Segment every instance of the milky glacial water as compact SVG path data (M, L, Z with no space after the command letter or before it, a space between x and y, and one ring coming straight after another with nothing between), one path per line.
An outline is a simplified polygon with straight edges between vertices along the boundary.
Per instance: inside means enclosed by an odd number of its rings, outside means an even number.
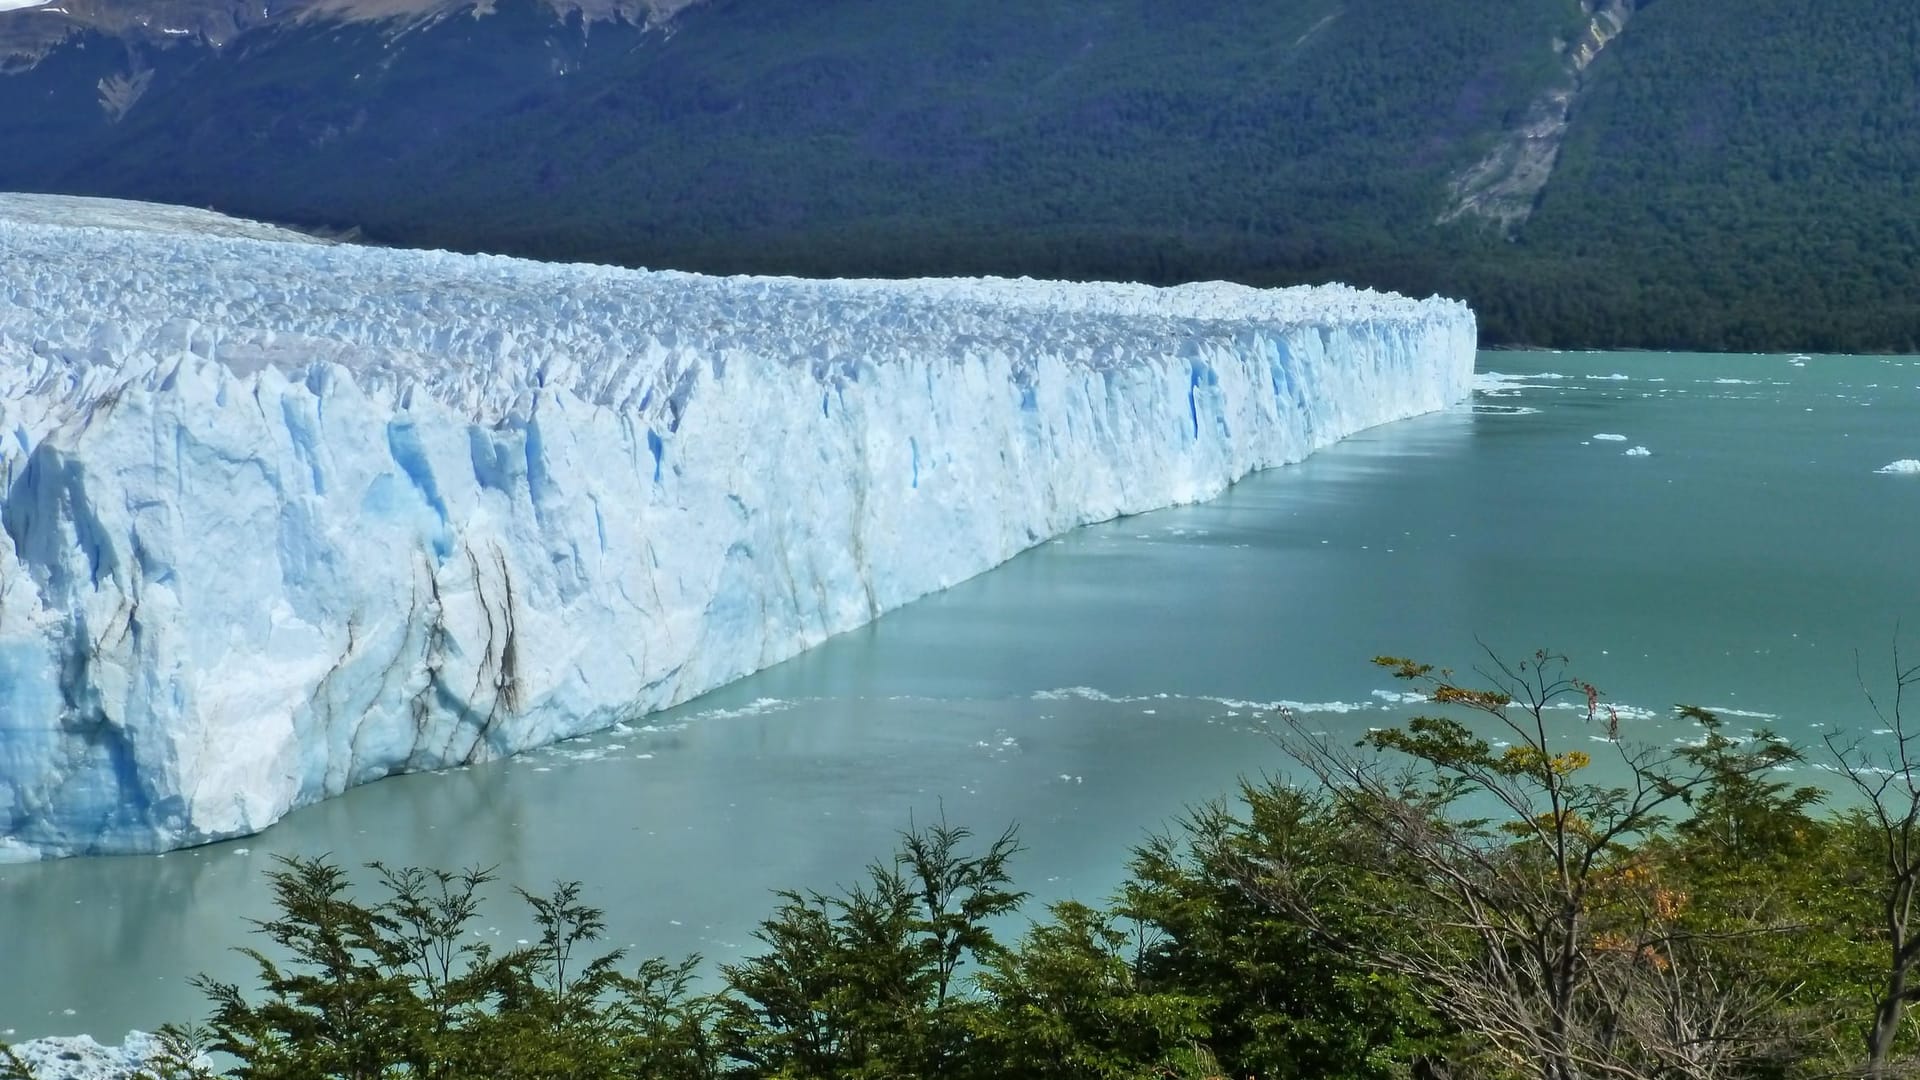
M0 866L0 1037L88 1031L105 1037L203 1013L184 977L198 971L244 980L245 920L269 914L264 873L274 854L331 854L343 862L496 866L504 881L537 888L556 879L584 879L609 916L610 942L653 954L740 958L776 887L832 888L887 851L897 829L941 815L988 833L1017 822L1026 848L1015 871L1036 899L1102 899L1121 877L1128 848L1196 801L1228 791L1238 776L1285 770L1271 734L1283 703L1327 732L1354 735L1409 714L1368 658L1384 651L1468 667L1484 644L1512 656L1543 646L1565 653L1625 711L1628 736L1663 741L1686 736L1665 714L1678 701L1710 706L1807 743L1839 727L1874 738L1856 679L1856 652L1872 681L1886 669L1897 621L1920 630L1920 476L1875 471L1920 454L1920 361L1909 358L1483 353L1486 388L1471 406L1362 433L1304 463L1250 478L1216 501L1088 527L791 661L639 725L489 766L381 782L293 816L260 837L170 855ZM505 900L488 911L481 930L504 945L530 935L527 920Z

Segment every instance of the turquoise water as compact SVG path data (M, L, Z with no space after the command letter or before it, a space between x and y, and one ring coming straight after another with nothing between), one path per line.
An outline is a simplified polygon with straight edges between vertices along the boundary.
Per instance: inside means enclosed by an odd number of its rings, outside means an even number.
M1886 667L1898 619L1920 627L1920 477L1875 473L1894 460L1920 457L1920 361L1909 359L1487 353L1481 369L1534 378L1489 381L1475 405L1366 432L1302 464L1248 479L1217 501L1088 527L787 663L633 728L480 768L385 781L294 816L260 837L162 857L80 860L0 868L0 1027L9 1038L82 1031L107 1036L201 1013L184 975L243 976L244 919L268 914L262 874L274 853L332 853L342 861L497 866L504 880L536 887L557 878L583 878L608 913L613 943L669 955L741 956L774 888L848 882L911 820L939 815L989 833L1015 821L1028 848L1016 870L1037 899L1104 897L1142 833L1248 774L1285 768L1269 732L1281 701L1329 732L1356 733L1407 714L1367 658L1388 651L1466 667L1477 658L1476 638L1507 655L1552 647L1627 709L1629 735L1662 741L1684 733L1661 716L1677 701L1727 709L1804 742L1838 726L1872 734L1855 675L1856 651L1872 676ZM529 934L525 919L503 902L483 926L506 943Z

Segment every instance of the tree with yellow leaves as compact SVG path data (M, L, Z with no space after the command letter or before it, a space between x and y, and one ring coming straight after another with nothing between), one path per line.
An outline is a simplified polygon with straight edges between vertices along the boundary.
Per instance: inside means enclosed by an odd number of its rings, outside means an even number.
M1479 1041L1495 1069L1554 1080L1666 1076L1702 1079L1749 1074L1758 1062L1790 1053L1777 1026L1776 993L1762 983L1725 978L1726 965L1707 961L1712 947L1685 929L1686 896L1639 863L1633 849L1697 796L1728 780L1754 775L1797 756L1795 750L1766 733L1731 738L1711 712L1681 709L1700 734L1690 745L1631 742L1595 687L1569 675L1565 659L1543 651L1515 664L1490 655L1481 686L1464 685L1453 672L1393 656L1375 662L1423 689L1429 701L1465 712L1467 720L1419 715L1401 726L1373 731L1351 748L1294 720L1283 743L1345 811L1395 856L1381 868L1409 886L1392 893L1397 909L1378 914L1418 930L1339 942L1424 988L1434 1007ZM1322 880L1310 867L1271 864L1247 868L1247 885L1305 921L1334 902L1365 903L1366 897L1315 895ZM1611 752L1602 764L1567 742L1592 738Z

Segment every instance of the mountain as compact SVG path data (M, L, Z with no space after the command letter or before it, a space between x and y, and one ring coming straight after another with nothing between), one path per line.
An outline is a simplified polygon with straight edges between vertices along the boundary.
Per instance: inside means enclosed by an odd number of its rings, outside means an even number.
M990 273L1175 281L1222 277L1263 284L1337 280L1469 298L1495 344L1920 351L1920 20L1896 0L1658 0L1196 0L1176 6L1136 0L675 0L548 3L543 0L306 0L258 10L224 0L101 0L85 20L64 0L0 15L9 73L0 77L0 150L0 187L165 200L406 244L687 269L835 275Z

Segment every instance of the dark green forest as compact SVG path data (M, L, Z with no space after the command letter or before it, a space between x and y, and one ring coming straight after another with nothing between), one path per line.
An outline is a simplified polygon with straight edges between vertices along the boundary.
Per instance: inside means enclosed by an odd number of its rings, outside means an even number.
M1031 912L1014 873L1032 873L1012 828L991 840L944 821L911 829L854 884L833 892L777 892L747 954L700 979L701 961L639 960L598 947L604 920L577 882L524 893L540 940L497 951L474 931L492 875L370 866L357 875L326 858L288 858L272 874L277 910L254 926L254 986L197 980L211 1007L205 1022L168 1028L149 1080L630 1077L639 1080L1024 1077L1037 1080L1411 1078L1715 1080L1912 1076L1920 1058L1911 1006L1920 974L1920 727L1900 710L1920 668L1873 687L1890 738L1869 746L1838 733L1808 748L1683 707L1696 738L1643 744L1563 659L1542 653L1515 662L1487 656L1472 680L1402 658L1376 661L1417 688L1434 711L1350 743L1281 714L1275 776L1254 780L1139 843L1117 894L1101 905L1065 901ZM1793 786L1783 768L1826 767L1828 788ZM31 1080L32 1069L0 1046L0 1078Z
M0 186L152 198L315 227L356 227L375 241L703 271L879 276L986 274L1180 281L1223 277L1264 285L1333 281L1467 298L1490 345L1920 352L1920 10L1902 0L1642 0L1622 34L1577 75L1565 50L1593 20L1578 0L1201 0L1173 6L1134 0L988 0L910 4L889 0L709 0L680 14L668 30L558 22L530 0L504 0L494 16L451 19L398 35L383 23L303 24L254 30L223 50L147 48L131 61L154 69L152 89L118 124L102 119L93 83L130 62L125 45L86 39L0 81L0 145L31 151L0 154ZM1470 215L1441 226L1455 178L1489 153L1551 91L1573 93L1562 151L1530 218L1510 230Z

